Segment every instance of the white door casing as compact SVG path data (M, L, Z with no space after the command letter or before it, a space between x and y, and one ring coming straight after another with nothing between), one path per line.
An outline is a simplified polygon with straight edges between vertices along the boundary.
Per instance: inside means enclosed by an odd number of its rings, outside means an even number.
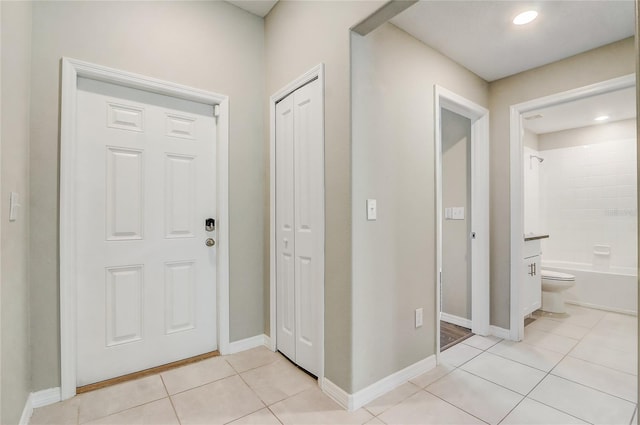
M299 365L315 375L319 373L319 359L318 342L320 329L317 299L322 295L324 239L323 234L319 234L324 223L324 174L322 126L320 99L322 95L320 82L316 79L292 93L276 105L276 197L277 281L278 349Z
M489 117L489 110L451 91L436 85L434 89L435 99L436 181L436 232L437 236L436 301L436 335L440 333L442 249L442 154L441 109L444 108L463 116L471 120L471 177L471 201L470 212L471 264L472 330L475 334L488 335L490 329L489 316L490 312L489 271ZM440 349L439 337L436 337L436 356L439 357Z
M216 239L215 231L205 231L205 219L215 216L215 148L216 124L212 106L80 77L78 81L77 149L78 163L76 231L78 294L78 386L85 385L194 356L217 349L215 305L216 247L205 247L205 238Z
M228 151L228 97L155 79L63 57L62 64L61 144L60 247L60 279L61 349L61 394L63 399L74 396L77 383L77 335L78 289L79 247L76 239L78 215L77 183L79 176L77 127L78 109L78 79L83 77L92 80L115 84L188 101L197 102L218 109L215 178L217 184L212 181L210 189L215 190L217 200L213 216L217 219L216 243L217 259L217 268L215 272L217 282L214 305L210 307L211 312L217 312L217 344L221 353L225 353L229 346L228 309ZM135 169L137 150L131 147L119 150L113 145L111 160L130 170ZM121 283L136 281L141 264L130 264L121 269L115 268L110 270L112 280ZM176 263L171 261L163 262L162 268L168 267L169 276L189 275L189 260ZM185 156L175 155L176 175L185 170L184 164ZM187 127L182 123L172 128L179 133ZM96 224L102 231L102 239L106 237L105 224ZM119 223L135 223L129 217ZM121 336L131 333L121 326L120 330L125 329ZM109 271L104 269L103 283ZM163 316L162 325L166 333L165 321ZM184 320L175 320L174 324L180 321L185 328ZM105 159L104 171L109 162ZM161 231L167 231L163 223ZM195 223L202 227L205 223ZM163 286L166 281L162 275Z

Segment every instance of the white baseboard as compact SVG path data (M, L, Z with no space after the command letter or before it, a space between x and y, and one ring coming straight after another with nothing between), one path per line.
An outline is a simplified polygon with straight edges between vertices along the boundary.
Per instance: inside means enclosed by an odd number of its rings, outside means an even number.
M353 394L349 394L326 378L323 379L322 386L322 390L339 404L349 411L354 411L412 379L432 369L436 366L436 359L435 354L431 356L390 375Z
M491 325L490 328L490 334L503 339L507 339L507 340L511 339L510 334L510 330L495 326Z
M28 425L31 417L35 408L46 406L61 401L61 391L60 387L57 387L30 393L27 398L19 423L19 425Z
M261 346L265 346L270 347L269 342L269 337L263 334L258 335L237 341L231 342L229 343L227 352L222 354L232 354L236 353L257 347Z
M58 387L48 389L39 391L32 393L32 404L34 409L52 404L61 401L61 389L62 388Z
M335 384L329 380L325 377L322 381L321 387L322 391L344 408L349 411L353 411L353 402L352 395L346 392Z
M33 397L33 393L30 393L28 396L19 422L18 425L28 425L31 417L33 413L33 403L32 399Z
M637 311L622 309L610 307L602 306L594 304L582 302L565 300L565 303L568 304L575 305L583 307L595 309L622 314L629 315L637 317Z
M472 328L472 320L453 315L447 313L441 312L440 315L441 320L446 322L449 323L460 326L470 329Z

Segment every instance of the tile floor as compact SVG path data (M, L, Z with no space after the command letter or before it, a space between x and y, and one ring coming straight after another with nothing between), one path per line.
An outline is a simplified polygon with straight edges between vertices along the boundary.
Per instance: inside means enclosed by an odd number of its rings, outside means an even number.
M571 306L567 319L540 317L525 329L525 342L515 343L492 337L474 336L442 353L440 365L354 412L347 413L319 390L315 381L278 354L259 348L236 354L209 359L189 366L78 396L73 399L35 410L31 424L303 424L563 424L636 424L637 318Z

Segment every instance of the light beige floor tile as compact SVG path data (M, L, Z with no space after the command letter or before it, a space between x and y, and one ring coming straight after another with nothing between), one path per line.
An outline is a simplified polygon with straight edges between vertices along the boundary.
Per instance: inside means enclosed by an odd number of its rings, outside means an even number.
M140 406L112 415L93 421L87 423L87 425L179 425L179 423L170 401L169 398L166 398Z
M35 409L29 423L31 425L63 425L76 424L78 421L79 410L78 397Z
M638 327L638 318L635 316L628 315L610 312L607 312L599 323L597 327L602 326L617 329L626 329L630 331L637 331Z
M209 383L235 374L234 369L221 357L215 357L162 373L161 375L167 390L171 395Z
M491 424L497 424L522 400L523 396L460 369L458 369L426 388L427 391L480 419Z
M441 363L437 366L429 371L409 381L422 388L427 386L451 372L455 370L455 366L450 365Z
M255 394L242 380L237 374L194 389L171 396L179 419L182 425L195 424L213 424L226 423L242 417L266 407Z
M637 401L637 377L633 375L612 369L569 356L566 356L551 372L552 374L581 384L633 402Z
M281 425L280 421L274 416L268 408L265 408L241 418L237 420L230 423L230 425Z
M417 424L484 424L479 419L424 391L420 391L404 401L388 410L378 417L386 424L400 424L404 425Z
M591 329L587 327L581 326L541 317L526 327L525 329L530 329L552 333L558 335L576 339L580 339L586 335Z
M569 317L561 319L563 322L577 325L591 328L595 327L607 313L601 310L594 309L568 304L566 306L566 310Z
M371 413L376 416L404 400L410 396L421 390L421 388L409 382L408 382L379 397L365 406L366 409Z
M275 404L270 407L271 410L283 424L362 424L372 419L372 415L364 409L359 409L353 412L348 412L316 388L311 388Z
M287 360L283 359L248 371L241 374L242 378L256 393L266 405L270 405L312 387L317 386L317 381L312 378Z
M635 353L616 350L603 345L592 339L587 340L586 337L569 353L569 356L581 359L620 371L632 374L637 375L637 356Z
M159 375L155 375L112 386L80 395L77 397L79 405L79 420L80 424L114 414L130 408L138 406L167 397L167 393Z
M627 424L631 421L635 408L634 404L590 388L549 374L531 393L528 397L591 423L596 424Z
M560 411L533 400L526 398L501 422L501 425L559 425L582 424L586 424L586 422Z
M239 373L275 362L285 358L280 353L274 352L263 346L230 355L224 357L235 370Z
M546 376L546 372L525 365L487 352L476 357L461 367L462 369L523 395L527 394Z
M553 351L558 352L562 354L566 354L578 343L577 339L562 336L547 332L540 331L526 327L525 330L524 343L547 349Z
M619 351L627 352L636 355L638 346L637 341L637 336L628 331L622 332L618 332L608 329L597 330L595 329L584 337L581 342L586 344L590 344L602 346Z
M563 357L562 354L549 350L520 342L507 341L505 340L489 349L488 352L504 357L547 372L551 370Z
M471 359L476 356L482 353L482 350L463 344L458 344L442 352L440 356L440 362L446 364L458 367Z
M376 417L372 418L372 419L365 423L365 425L384 425L384 422L379 419Z
M487 336L475 335L471 337L466 339L462 343L473 347L482 350L486 350L496 344L503 340L492 335Z

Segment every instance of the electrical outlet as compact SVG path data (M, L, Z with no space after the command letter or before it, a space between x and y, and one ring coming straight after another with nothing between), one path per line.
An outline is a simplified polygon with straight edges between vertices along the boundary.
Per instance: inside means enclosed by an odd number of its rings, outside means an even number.
M423 308L419 308L415 310L415 327L417 328L423 326Z

